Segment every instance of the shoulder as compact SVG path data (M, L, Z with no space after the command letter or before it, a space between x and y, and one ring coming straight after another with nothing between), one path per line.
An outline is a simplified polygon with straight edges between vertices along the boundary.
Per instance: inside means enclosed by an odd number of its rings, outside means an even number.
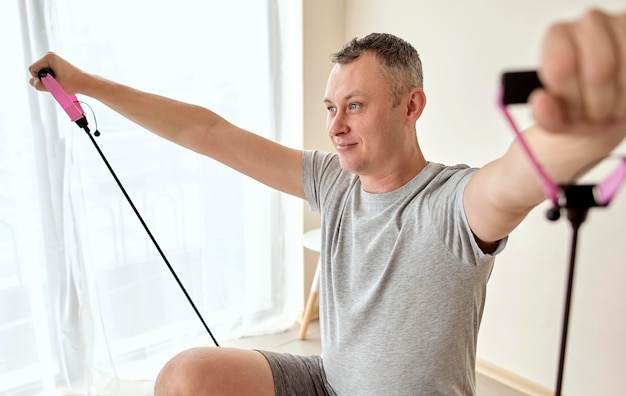
M429 187L438 189L451 190L462 188L468 183L471 178L478 170L478 168L472 168L465 164L449 165L440 164L440 163L429 162L420 175L424 179L428 180Z

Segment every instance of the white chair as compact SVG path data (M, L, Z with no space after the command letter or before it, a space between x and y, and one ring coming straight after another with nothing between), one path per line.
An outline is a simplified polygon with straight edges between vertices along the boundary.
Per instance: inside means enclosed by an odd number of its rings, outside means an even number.
M304 312L302 316L300 331L298 336L301 341L305 339L309 323L313 317L315 308L318 300L319 286L320 257L317 264L315 274L312 282L310 291ZM304 233L303 238L303 244L305 248L319 253L321 249L321 229L317 228Z

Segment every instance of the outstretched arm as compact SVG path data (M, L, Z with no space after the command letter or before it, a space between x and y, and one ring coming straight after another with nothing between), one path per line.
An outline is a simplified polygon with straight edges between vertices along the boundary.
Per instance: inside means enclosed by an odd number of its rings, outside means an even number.
M288 148L235 126L208 109L137 90L84 72L53 53L49 53L30 66L29 70L32 76L30 83L37 89L44 92L45 88L37 76L39 70L47 67L54 70L56 79L68 94L82 94L96 99L130 120L164 138L214 159L273 188L286 193L303 198L304 194L302 179L301 151Z
M544 88L533 92L529 101L536 124L524 133L524 137L551 179L559 183L570 181L573 176L587 165L611 153L626 136L626 13L611 15L594 9L575 22L554 24L547 32L543 45L539 72ZM514 142L505 154L478 171L467 186L464 197L465 210L473 232L486 251L493 247L495 242L509 234L535 206L544 200L543 191L536 173L517 142Z

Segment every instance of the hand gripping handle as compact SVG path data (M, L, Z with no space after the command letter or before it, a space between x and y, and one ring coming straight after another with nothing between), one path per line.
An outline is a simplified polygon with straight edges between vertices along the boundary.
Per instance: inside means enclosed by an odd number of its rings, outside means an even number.
M49 68L43 68L37 73L40 80L67 114L72 121L77 123L82 128L87 128L87 122L82 108L75 95L68 95L55 79L53 70Z

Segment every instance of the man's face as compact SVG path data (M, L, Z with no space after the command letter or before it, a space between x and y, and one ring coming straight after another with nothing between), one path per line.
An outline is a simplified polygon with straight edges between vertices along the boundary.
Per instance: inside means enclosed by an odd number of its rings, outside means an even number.
M383 76L376 56L371 53L364 53L351 63L335 65L330 74L327 84L324 102L328 110L327 117L327 131L339 155L342 168L360 176L385 176L385 172L394 172L394 154L402 144L406 144L406 104L404 100L397 106L393 107L390 82Z

